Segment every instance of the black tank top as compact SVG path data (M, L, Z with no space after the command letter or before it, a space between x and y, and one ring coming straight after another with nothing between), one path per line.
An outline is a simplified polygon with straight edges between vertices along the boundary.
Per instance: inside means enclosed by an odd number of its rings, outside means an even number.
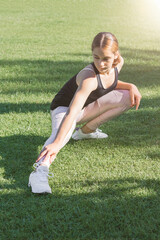
M77 83L76 82L76 77L78 73L70 79L60 90L56 95L52 101L51 106L51 110L53 110L59 106L64 106L68 107L78 87ZM117 84L118 78L118 71L116 67L114 68L115 74L115 79L113 83L110 87L106 89L103 87L99 73L99 72L95 66L94 63L91 63L93 67L97 77L98 86L97 86L96 90L92 91L88 97L83 107L83 108L89 104L97 100L97 99L113 90L114 90Z

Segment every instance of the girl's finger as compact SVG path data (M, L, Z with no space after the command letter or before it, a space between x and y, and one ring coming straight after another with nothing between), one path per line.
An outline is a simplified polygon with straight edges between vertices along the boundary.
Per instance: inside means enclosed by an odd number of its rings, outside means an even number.
M51 164L53 162L56 156L57 155L51 155L50 158L49 162L50 161Z
M135 104L134 95L131 95L131 106L132 108Z
M140 103L140 99L137 98L136 101L136 110L138 110Z
M44 158L43 163L49 160L50 158L50 154L48 152L45 157L44 155Z
M47 154L47 150L45 150L42 152L41 153L36 161L37 162L43 157Z

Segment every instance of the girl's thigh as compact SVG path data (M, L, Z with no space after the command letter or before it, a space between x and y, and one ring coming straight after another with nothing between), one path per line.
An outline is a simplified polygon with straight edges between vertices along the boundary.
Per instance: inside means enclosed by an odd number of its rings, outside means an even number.
M51 111L52 127L52 131L51 135L47 140L44 145L43 148L49 144L51 144L55 139L60 126L66 113L68 109L68 107L67 107L59 106L61 107L57 107L55 110ZM76 126L76 121L74 121L71 128L67 134L62 145L62 147L68 142L71 137L74 130Z
M86 122L87 122L97 117L103 113L110 110L121 106L128 105L130 104L130 100L129 91L127 90L114 90L101 97L94 102L90 104L84 108L82 113L80 117L77 122L80 124Z
M58 107L54 110L51 111L52 128L52 133L53 131L54 130L59 129L61 123L68 109L68 107L65 107L61 106L59 107Z
M43 148L48 145L52 143L55 139L56 136L61 123L68 109L67 107L58 107L54 110L51 110L51 115L52 127L52 131L51 135L47 140L44 145Z

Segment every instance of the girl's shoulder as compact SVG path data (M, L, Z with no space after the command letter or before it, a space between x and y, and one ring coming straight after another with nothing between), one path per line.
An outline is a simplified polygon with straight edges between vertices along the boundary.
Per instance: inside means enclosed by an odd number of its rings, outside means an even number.
M79 85L83 80L91 78L93 82L93 79L97 80L96 79L96 74L92 65L93 64L90 64L85 67L77 74L76 79L77 85Z
M85 73L91 73L91 72L95 74L95 72L92 64L90 62L90 64L83 68L78 74L79 74L85 71Z
M78 78L84 76L82 77L86 76L87 78L90 77L95 77L96 75L96 73L95 72L92 64L90 64L88 65L81 70L77 75Z

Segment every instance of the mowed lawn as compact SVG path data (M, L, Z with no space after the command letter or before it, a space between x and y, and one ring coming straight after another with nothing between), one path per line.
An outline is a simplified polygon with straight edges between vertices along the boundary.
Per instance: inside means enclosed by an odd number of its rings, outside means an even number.
M93 0L13 0L0 0L0 41L1 45L0 70L0 204L0 240L20 240L62 240L66 239L75 240L115 240L131 239L145 240L160 239L160 96L160 6L156 0L114 0L110 1L104 0L99 1ZM100 140L87 140L76 142L72 140L61 150L50 169L55 175L49 181L53 193L49 195L33 195L27 186L29 174L33 171L33 164L43 144L51 132L50 109L50 103L57 92L64 83L86 65L92 61L90 46L94 36L100 31L109 31L115 34L119 41L120 50L125 62L122 72L119 76L120 80L135 83L143 96L138 112L134 109L103 125L101 129L109 135L108 139Z

